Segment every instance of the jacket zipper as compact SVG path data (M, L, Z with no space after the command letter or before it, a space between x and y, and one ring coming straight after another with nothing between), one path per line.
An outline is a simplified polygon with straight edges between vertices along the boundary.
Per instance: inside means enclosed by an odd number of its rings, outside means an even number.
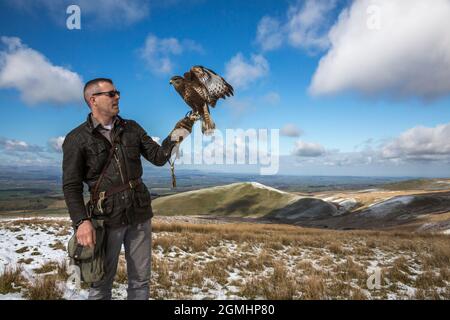
M115 146L114 157L116 161L119 171L121 179L123 184L125 184L125 180L123 175L122 168L120 162L120 160L117 153L118 153L118 148L119 147ZM115 131L112 131L111 134L111 140L114 141L115 139Z
M125 182L123 174L122 169L118 155L117 156L118 147L115 147L114 157L116 161L119 171L121 178L123 184L125 184Z

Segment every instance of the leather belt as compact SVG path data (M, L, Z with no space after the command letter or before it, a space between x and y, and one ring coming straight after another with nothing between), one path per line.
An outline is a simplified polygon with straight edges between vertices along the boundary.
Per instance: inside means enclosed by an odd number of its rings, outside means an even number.
M99 201L100 202L106 198L117 193L119 193L130 189L130 190L135 188L140 184L142 183L142 178L137 178L139 179L130 180L126 183L118 186L114 186L105 191L100 192L98 195L92 195L92 201L95 202Z

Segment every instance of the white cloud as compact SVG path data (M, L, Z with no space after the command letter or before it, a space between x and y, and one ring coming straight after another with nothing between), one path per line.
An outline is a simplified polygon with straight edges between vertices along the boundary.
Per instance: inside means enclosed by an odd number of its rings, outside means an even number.
M23 100L28 104L34 104L47 102L57 104L63 104L73 102L82 102L83 81L81 77L76 73L62 67L54 65L41 53L30 48L23 44L19 38L13 37L1 37L1 42L6 46L6 50L0 52L0 88L10 88L17 89L20 93Z
M385 158L407 160L437 160L450 159L450 124L443 125L439 125L433 128L431 128L420 126L410 129L401 134L399 137L388 143L382 148L382 156Z
M396 98L415 97L431 99L446 95L450 92L450 40L450 1L446 0L425 1L421 0L362 0L354 1L350 8L342 12L337 23L333 26L329 33L331 48L321 60L312 80L310 91L314 94L332 94L345 91L356 91L368 95L382 94ZM377 28L377 17L379 17L379 28Z
M66 136L60 136L56 137L49 139L48 144L50 151L61 153L62 151L62 147L65 137Z
M321 145L317 143L315 143L305 142L300 140L295 143L295 147L293 151L293 154L297 156L306 157L318 157L322 156L326 154L325 148Z
M160 38L150 33L147 37L143 48L139 49L139 53L142 59L145 61L152 72L158 74L169 74L173 72L174 67L173 56L179 56L185 52L194 52L203 53L203 48L193 40L187 39L181 41L176 38Z
M450 123L430 127L418 126L407 130L397 137L385 142L374 149L371 145L374 143L374 139L369 139L358 145L357 150L362 146L362 150L351 152L341 152L338 150L332 150L326 149L318 143L311 143L300 141L296 142L293 154L300 157L298 161L309 161L303 157L317 157L314 160L316 164L331 166L342 166L379 165L400 165L435 162L443 165L450 163Z
M267 60L261 55L251 55L251 61L246 61L242 53L238 53L227 63L225 68L226 70L225 77L229 83L235 87L240 88L245 88L259 79L267 75L269 71L269 64Z
M281 136L296 137L300 137L303 133L304 132L295 125L296 124L288 123L281 128L280 133Z
M275 50L286 43L296 48L304 49L309 53L315 53L329 48L329 42L327 32L332 23L331 16L336 4L336 0L329 1L321 0L308 0L304 1L298 1L289 7L284 18L277 18L265 16L258 22L256 40L263 51Z
M42 152L43 148L39 146L35 145L31 145L27 143L24 141L17 140L0 137L0 149L2 149L11 152Z
M288 11L288 20L287 25L288 37L288 41L292 46L305 49L312 51L326 49L329 45L329 41L326 33L327 29L327 23L330 13L336 4L336 1L310 0L303 2L298 2L297 5L291 6Z
M268 16L264 16L259 22L257 28L257 35L256 42L260 45L262 50L265 51L273 50L279 48L282 44L284 40L284 33L282 27L277 19Z

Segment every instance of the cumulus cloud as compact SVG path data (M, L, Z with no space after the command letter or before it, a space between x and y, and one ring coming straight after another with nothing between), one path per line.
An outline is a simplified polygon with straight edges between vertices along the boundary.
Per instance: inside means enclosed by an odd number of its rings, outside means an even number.
M31 145L27 143L24 141L17 140L4 138L5 137L0 137L0 149L2 149L9 152L40 152L44 151L42 147L35 145Z
M303 131L294 124L290 123L288 123L281 128L280 133L281 136L294 137L300 137L303 133Z
M327 22L332 11L336 5L336 1L326 1L308 0L303 3L299 2L295 5L290 7L288 11L288 20L287 24L288 34L288 41L292 46L309 50L321 50L326 49L329 45L329 41L326 33L327 29Z
M173 37L167 38L159 38L153 34L149 34L146 39L143 48L139 49L140 57L145 61L152 72L156 74L172 74L174 67L173 57L179 56L185 52L193 52L202 53L204 52L202 46L198 44L194 41L189 39L179 40Z
M331 47L321 60L310 85L310 92L314 94L331 94L348 91L355 91L370 96L380 94L395 98L418 97L424 99L433 99L446 95L450 92L450 44L450 1L446 0L425 1L419 0L362 0L353 2L351 6L342 12L337 23L330 29L329 36Z
M401 134L399 137L388 143L382 148L382 157L390 159L413 160L420 160L424 161L431 160L435 160L450 159L450 124L444 124L431 128L420 126L410 129Z
M260 45L262 50L265 51L273 50L279 48L282 44L284 40L284 35L283 28L281 25L280 21L274 18L269 16L264 16L259 22L257 28L257 35L256 42Z
M279 18L268 16L264 16L259 22L257 28L256 41L263 51L275 50L280 47L285 43L297 48L303 49L310 53L316 53L328 48L329 42L327 33L332 21L332 16L333 10L336 6L337 1L310 0L298 1L289 7L284 18Z
M226 65L225 77L229 83L238 88L247 88L251 84L267 75L269 71L269 64L267 60L261 55L252 55L249 61L245 59L242 53L237 53Z
M450 141L448 138L450 135L450 123L430 127L418 126L407 130L399 135L399 136L384 142L378 146L372 146L375 140L369 139L357 145L354 152L341 152L338 150L332 150L326 149L318 143L310 143L301 141L297 141L294 149L292 153L297 156L299 161L305 162L309 161L307 157L314 158L314 163L329 166L352 166L389 164L394 165L400 165L435 162L443 165L450 163Z
M59 137L50 138L48 142L48 146L50 151L53 152L62 153L62 147L65 137L66 136L57 136Z
M24 45L18 37L1 37L1 41L6 49L0 52L0 88L7 89L11 88L19 90L22 100L26 103L30 105L47 102L55 104L64 104L72 102L82 102L82 97L83 83L82 79L78 74L60 66L53 65L43 54Z
M322 156L326 154L326 151L324 147L318 143L305 142L301 140L297 141L296 140L294 151L293 149L293 154L297 156L304 157L318 157Z

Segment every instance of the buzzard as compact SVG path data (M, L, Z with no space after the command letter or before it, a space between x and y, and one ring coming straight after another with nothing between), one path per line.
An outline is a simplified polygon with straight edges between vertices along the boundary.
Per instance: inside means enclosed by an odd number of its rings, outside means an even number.
M211 134L215 128L215 124L210 115L209 106L215 107L218 99L222 98L224 99L234 94L233 87L220 76L210 69L202 66L193 66L189 72L184 73L184 77L178 76L173 76L170 80L170 82L183 99L192 109L189 113L195 120L202 119L202 133L207 134Z

